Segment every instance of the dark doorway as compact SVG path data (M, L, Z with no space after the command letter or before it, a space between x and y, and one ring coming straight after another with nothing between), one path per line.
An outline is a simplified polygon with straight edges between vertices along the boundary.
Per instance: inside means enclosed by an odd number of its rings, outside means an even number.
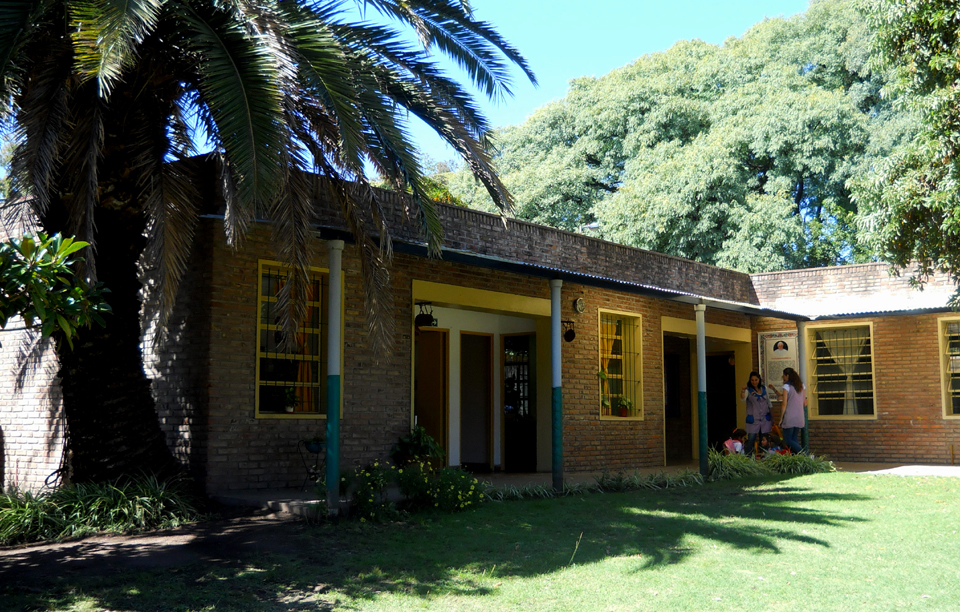
M732 362L734 353L707 355L706 360L706 379L708 447L719 449L724 441L728 439L737 425L737 382L735 378L735 367Z
M690 342L688 338L664 335L664 417L665 457L667 465L686 464L693 460L693 411L691 405L691 357Z
M492 470L493 374L493 335L461 333L461 430L460 434L461 464L467 469L473 471L487 472Z
M415 424L421 426L441 445L448 457L448 390L448 332L444 330L430 330L417 332L416 343L414 386L414 408Z
M531 334L503 336L503 411L504 451L503 462L504 470L510 472L536 472L536 436L535 359L535 336Z

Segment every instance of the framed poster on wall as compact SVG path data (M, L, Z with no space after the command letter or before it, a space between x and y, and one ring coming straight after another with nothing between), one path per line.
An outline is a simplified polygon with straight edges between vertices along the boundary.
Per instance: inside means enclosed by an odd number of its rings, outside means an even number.
M773 383L779 390L782 386L782 373L785 368L789 367L799 371L798 352L797 348L798 336L796 331L785 331L781 332L766 332L758 334L760 374L765 383Z

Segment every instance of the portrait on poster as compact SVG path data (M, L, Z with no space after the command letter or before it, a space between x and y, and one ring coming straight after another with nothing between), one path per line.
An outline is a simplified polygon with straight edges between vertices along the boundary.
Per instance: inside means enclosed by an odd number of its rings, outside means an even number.
M799 367L797 347L798 337L796 331L785 331L783 332L767 332L758 334L759 361L761 370L760 374L765 382L771 382L779 388L781 384L783 370L788 367L799 371Z

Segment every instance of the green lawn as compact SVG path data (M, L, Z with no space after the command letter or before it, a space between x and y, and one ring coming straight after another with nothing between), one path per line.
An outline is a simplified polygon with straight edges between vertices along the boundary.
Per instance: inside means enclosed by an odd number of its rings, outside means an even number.
M727 482L660 491L589 495L552 500L490 503L476 511L399 524L319 526L305 531L302 556L263 555L239 569L192 567L91 579L58 579L46 593L0 591L0 608L71 610L551 610L806 610L960 610L960 479L880 476L832 473L775 480Z

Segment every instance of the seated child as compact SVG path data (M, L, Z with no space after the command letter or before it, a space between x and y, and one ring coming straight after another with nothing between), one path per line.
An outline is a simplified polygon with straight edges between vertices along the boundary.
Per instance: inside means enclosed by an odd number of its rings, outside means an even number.
M778 453L779 454L784 454L784 446L782 440L774 434L770 433L768 434L761 434L760 443L763 452L770 454Z
M724 442L724 447L727 454L744 454L744 442L747 437L747 432L744 430L739 428L734 430L730 438Z

